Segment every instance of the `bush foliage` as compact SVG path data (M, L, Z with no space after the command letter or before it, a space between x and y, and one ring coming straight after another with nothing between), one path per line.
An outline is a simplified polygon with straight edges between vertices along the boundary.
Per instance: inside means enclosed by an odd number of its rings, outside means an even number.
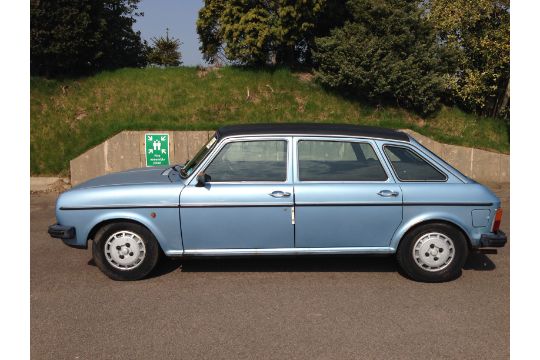
M509 107L510 57L510 0L431 0L427 4L430 23L436 30L442 43L454 52L457 58L455 71L445 78L445 86L447 93L447 98L468 110L485 115L495 116L497 115L508 116Z
M388 0L351 0L346 4L352 17L343 27L333 30L330 36L317 39L317 48L313 53L319 67L317 75L321 82L329 87L344 90L355 95L377 102L390 100L398 105L415 110L423 115L433 114L440 106L439 97L443 88L442 77L450 71L448 57L443 56L444 50L436 41L435 31L423 20L423 13L416 1Z
M233 0L229 1L205 0L196 23L204 58L210 62L265 66L269 64L295 66L299 64L313 66L320 80L326 85L375 102L389 101L414 110L424 115L436 112L441 103L456 104L469 111L488 116L509 115L509 0L370 0L319 0L293 1Z
M152 39L153 45L149 52L148 57L148 63L153 64L164 66L178 66L182 64L181 55L179 48L181 44L180 40L169 36L167 28L167 32L165 37L162 36Z
M375 104L388 103L411 109L424 116L435 113L441 104L454 105L483 116L508 116L510 99L509 0L304 0L300 1L282 0L205 0L196 23L204 59L211 63L225 63L258 66L287 66L313 69L322 84L356 98L367 99ZM181 65L180 42L167 36L154 39L154 48L150 48L133 29L136 17L142 15L137 10L139 0L31 0L31 74L49 77L77 76L124 67L142 67L149 62L167 66Z
M31 0L31 74L36 75L52 76L79 75L87 74L102 70L124 67L134 67L146 65L146 45L141 39L140 34L132 29L135 19L138 0L103 0L99 1L89 0Z
M201 50L205 59L211 63L220 62L227 60L240 64L255 65L262 65L269 64L294 66L300 64L311 64L311 51L316 36L326 35L329 29L342 23L343 19L344 0L307 0L301 1L279 0L274 1L256 0L251 1L241 0L222 1L218 0L204 0L204 7L200 10L197 25L197 30L201 43Z

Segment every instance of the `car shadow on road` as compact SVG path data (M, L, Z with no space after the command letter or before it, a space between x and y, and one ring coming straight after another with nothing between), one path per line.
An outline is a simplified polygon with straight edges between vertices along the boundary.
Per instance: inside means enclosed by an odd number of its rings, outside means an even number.
M292 257L261 257L239 258L190 258L180 259L163 257L148 278L159 277L180 269L183 272L397 272L402 273L399 268L394 257L380 256L308 256ZM496 268L495 264L483 253L471 253L464 266L464 270L490 271ZM92 258L87 265L95 266Z
M496 266L494 262L485 254L487 253L479 252L471 252L463 268L465 270L488 271L495 270ZM494 253L496 254L496 249Z
M156 273L164 274L180 268L185 272L397 272L401 272L394 257L380 256L304 256L300 257L261 257L239 258L203 258L167 259L159 265ZM495 269L496 265L485 253L473 252L469 256L464 266L464 270L491 271Z
M181 267L183 272L392 272L397 271L397 266L393 257L342 256L304 256L300 257L262 257L240 258L186 258L181 261Z
M152 278L162 276L181 268L182 262L178 259L162 257L156 266L156 268L145 278ZM90 259L87 263L87 265L97 267L93 259Z

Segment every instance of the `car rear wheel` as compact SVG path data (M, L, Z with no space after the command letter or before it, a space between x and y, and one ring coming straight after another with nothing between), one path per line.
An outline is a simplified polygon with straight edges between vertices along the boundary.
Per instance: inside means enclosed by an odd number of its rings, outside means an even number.
M411 231L402 239L396 255L398 262L403 270L408 276L417 281L428 282L442 282L452 280L460 276L462 268L468 256L468 247L467 242L463 234L455 227L445 223L431 223L419 227Z
M120 222L109 224L104 226L97 232L93 242L93 257L94 261L100 270L109 277L114 280L137 280L142 278L149 274L156 265L159 257L159 246L156 239L148 229L138 224L126 222Z

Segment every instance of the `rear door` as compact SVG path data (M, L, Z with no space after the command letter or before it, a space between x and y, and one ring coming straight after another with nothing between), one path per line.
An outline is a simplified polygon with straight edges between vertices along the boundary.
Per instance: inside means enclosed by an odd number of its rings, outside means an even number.
M380 160L381 155L373 142L369 140L329 138L295 137L293 141L295 154L294 190L295 194L295 246L300 248L327 247L388 247L393 234L402 221L402 196L400 187L394 181L385 165Z

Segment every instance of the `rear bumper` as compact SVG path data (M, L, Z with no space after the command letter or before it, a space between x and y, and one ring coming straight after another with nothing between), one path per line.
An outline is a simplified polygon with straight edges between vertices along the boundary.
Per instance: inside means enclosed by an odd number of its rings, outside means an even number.
M49 235L54 238L59 238L63 240L67 240L74 239L75 237L75 228L73 227L60 225L58 224L54 224L49 226L48 231Z
M479 248L498 247L503 247L506 245L507 241L507 237L505 233L501 231L497 231L496 233L486 234L482 234L480 240Z

